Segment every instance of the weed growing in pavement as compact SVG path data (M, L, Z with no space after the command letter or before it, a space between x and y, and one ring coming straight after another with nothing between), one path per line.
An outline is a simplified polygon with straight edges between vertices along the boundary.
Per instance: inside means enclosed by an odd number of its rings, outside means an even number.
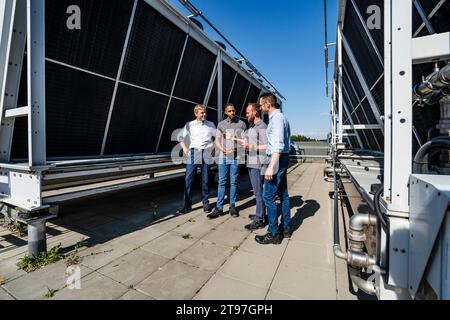
M19 268L19 270L23 270L30 273L50 264L55 263L63 259L64 257L61 245L60 243L59 245L46 252L41 252L35 257L31 257L26 255L21 259L17 265Z

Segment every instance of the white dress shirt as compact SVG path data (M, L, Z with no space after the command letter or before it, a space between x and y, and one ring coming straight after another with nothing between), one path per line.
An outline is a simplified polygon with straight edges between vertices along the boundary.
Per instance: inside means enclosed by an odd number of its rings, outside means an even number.
M179 142L183 142L186 138L190 138L190 144L189 149L198 149L203 150L211 148L214 146L213 139L216 134L216 127L213 122L207 121L203 122L195 120L186 124L184 128L177 137Z

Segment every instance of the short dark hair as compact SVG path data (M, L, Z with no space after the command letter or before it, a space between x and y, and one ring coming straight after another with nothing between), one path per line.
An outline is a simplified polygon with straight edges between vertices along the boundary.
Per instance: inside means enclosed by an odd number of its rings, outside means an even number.
M261 111L261 107L260 104L256 103L249 103L248 106L253 108L253 110L257 112L258 116L260 117L262 113Z
M234 105L235 104L230 103L226 104L226 105L224 110L226 110L230 107L234 108L235 109L236 109Z
M272 106L277 107L278 103L277 105L277 99L275 95L271 93L266 93L262 95L261 98L262 99L268 100L268 101Z

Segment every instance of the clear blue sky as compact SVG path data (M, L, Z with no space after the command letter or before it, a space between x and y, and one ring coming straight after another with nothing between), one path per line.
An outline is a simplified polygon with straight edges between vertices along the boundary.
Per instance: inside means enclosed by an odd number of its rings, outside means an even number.
M293 134L302 134L315 138L325 138L330 129L330 119L329 115L330 103L325 94L324 39L323 1L317 0L312 1L290 0L277 1L273 0L190 0L266 77L286 98L285 111L290 121ZM329 42L335 42L335 34L337 11L337 0L328 0L329 32ZM214 39L219 40L213 32L205 28L206 32ZM169 0L174 5L180 9L179 0ZM334 48L330 55L330 59L334 59Z

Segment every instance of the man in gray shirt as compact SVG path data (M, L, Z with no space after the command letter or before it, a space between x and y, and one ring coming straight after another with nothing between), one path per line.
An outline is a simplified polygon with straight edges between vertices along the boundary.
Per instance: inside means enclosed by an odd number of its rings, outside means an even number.
M233 104L228 104L225 109L227 117L226 119L219 123L215 142L217 147L220 151L219 164L218 162L219 174L218 199L216 208L208 216L209 219L215 219L224 215L224 202L228 175L230 178L230 195L229 199L230 205L230 214L234 217L239 217L239 213L236 207L238 180L240 160L240 153L243 153L243 148L239 153L237 139L242 139L246 128L245 123L237 118L236 110Z
M247 151L247 165L250 179L256 200L256 215L251 215L253 222L245 226L246 229L253 230L264 228L267 220L265 211L266 210L263 198L263 194L264 176L261 171L266 157L267 141L267 126L261 118L261 109L258 103L250 103L247 108L246 112L246 116L250 124L244 146Z

